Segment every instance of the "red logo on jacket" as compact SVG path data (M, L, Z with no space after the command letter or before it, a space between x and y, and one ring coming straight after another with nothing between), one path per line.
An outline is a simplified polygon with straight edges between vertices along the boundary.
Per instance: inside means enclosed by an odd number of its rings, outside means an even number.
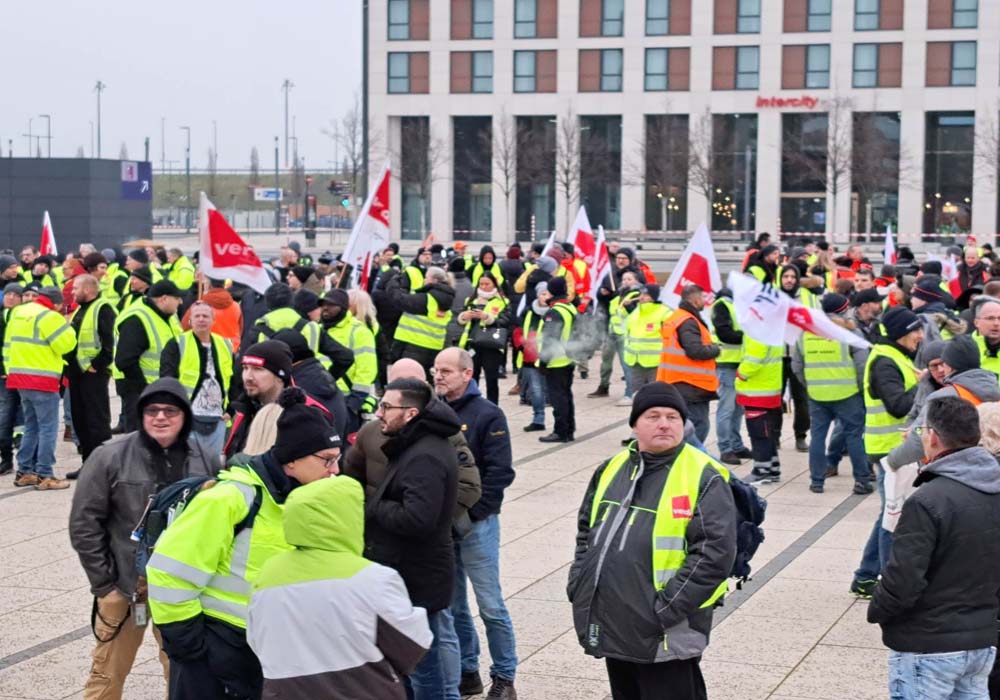
M693 515L690 499L688 495L681 496L676 496L672 498L671 507L672 505L672 514L674 518L683 518L690 519Z

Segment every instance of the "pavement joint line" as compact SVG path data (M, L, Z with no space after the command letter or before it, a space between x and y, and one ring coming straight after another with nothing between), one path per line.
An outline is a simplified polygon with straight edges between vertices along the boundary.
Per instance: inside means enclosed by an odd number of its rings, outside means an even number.
M0 671L14 665L31 659L70 643L81 639L93 633L89 625L77 629L7 656L0 658Z

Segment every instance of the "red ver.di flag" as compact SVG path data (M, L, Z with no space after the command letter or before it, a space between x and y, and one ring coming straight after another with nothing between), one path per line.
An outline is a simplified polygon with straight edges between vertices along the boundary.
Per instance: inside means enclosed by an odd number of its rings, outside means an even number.
M714 293L722 288L722 282L710 234L704 222L697 229L673 270L668 280L661 290L660 302L672 308L678 308L680 301L680 294L683 288L690 284L697 284L705 290L706 304L710 305L714 300Z
M377 186L371 191L355 223L342 256L343 261L351 266L351 286L367 289L372 267L372 261L388 245L390 234L390 210L389 206L390 188L390 164L387 160Z
M199 260L199 268L206 277L217 279L230 279L250 287L262 295L273 282L255 252L237 233L202 191L200 195L199 226L200 249Z
M39 253L41 255L57 255L57 246L48 210L45 210L43 217L43 223Z

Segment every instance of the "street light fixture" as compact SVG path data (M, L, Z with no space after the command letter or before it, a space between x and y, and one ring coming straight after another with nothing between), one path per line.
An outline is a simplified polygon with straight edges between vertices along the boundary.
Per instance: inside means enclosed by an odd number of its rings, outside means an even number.
M191 223L191 194L190 159L190 140L191 128L188 126L181 126L180 129L186 131L187 136L185 153L186 179L186 233L190 235Z

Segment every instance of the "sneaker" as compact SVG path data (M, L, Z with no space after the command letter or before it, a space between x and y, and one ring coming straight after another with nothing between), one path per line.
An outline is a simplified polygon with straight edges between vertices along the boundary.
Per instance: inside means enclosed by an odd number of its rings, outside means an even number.
M508 392L508 395L519 395L521 391L521 387L518 381Z
M569 436L561 436L554 432L553 432L548 435L539 438L539 442L546 443L565 443L573 441L573 438Z
M820 494L824 492L824 484L810 484L809 488L810 492Z
M736 465L740 465L741 461L735 453L731 452L723 452L720 456L720 461L725 464Z
M752 451L748 448L744 447L734 453L736 456L743 460L752 459Z
M517 695L513 681L496 676L491 676L492 682L489 692L486 696L487 699L506 700L517 700Z
M828 466L825 473L826 478L835 477L839 475L839 470L837 466Z
M808 444L805 438L796 438L795 443L796 450L803 453L808 452L809 449Z
M774 479L773 479L771 470L769 469L755 467L750 474L745 480L747 483L754 484L762 484L773 483Z
M24 473L18 472L13 483L15 487L26 487L35 486L39 484L41 480L35 473Z
M608 390L608 386L604 385L599 385L595 391L588 394L587 395L588 398L597 398L606 397L609 395Z
M859 495L866 495L874 492L874 485L869 481L855 481L853 489L853 493Z
M469 696L478 695L482 693L484 689L479 672L473 671L471 672L462 672L459 688L459 696Z
M530 401L526 398L523 398L519 400L519 405L527 406L531 406L532 405Z
M13 471L13 461L12 457L8 456L3 458L0 462L0 475L3 475Z
M544 424L536 423L533 422L523 428L524 432L531 432L544 431L545 429Z
M71 485L69 481L52 477L43 477L35 486L36 490L59 490L68 489Z
M68 480L75 480L79 477L80 469L76 469L78 470L73 470L66 473L65 478Z
M850 587L850 592L860 598L869 599L872 597L872 593L877 581L869 579L854 579Z
M632 404L632 397L626 396L616 401L616 407L630 407Z

